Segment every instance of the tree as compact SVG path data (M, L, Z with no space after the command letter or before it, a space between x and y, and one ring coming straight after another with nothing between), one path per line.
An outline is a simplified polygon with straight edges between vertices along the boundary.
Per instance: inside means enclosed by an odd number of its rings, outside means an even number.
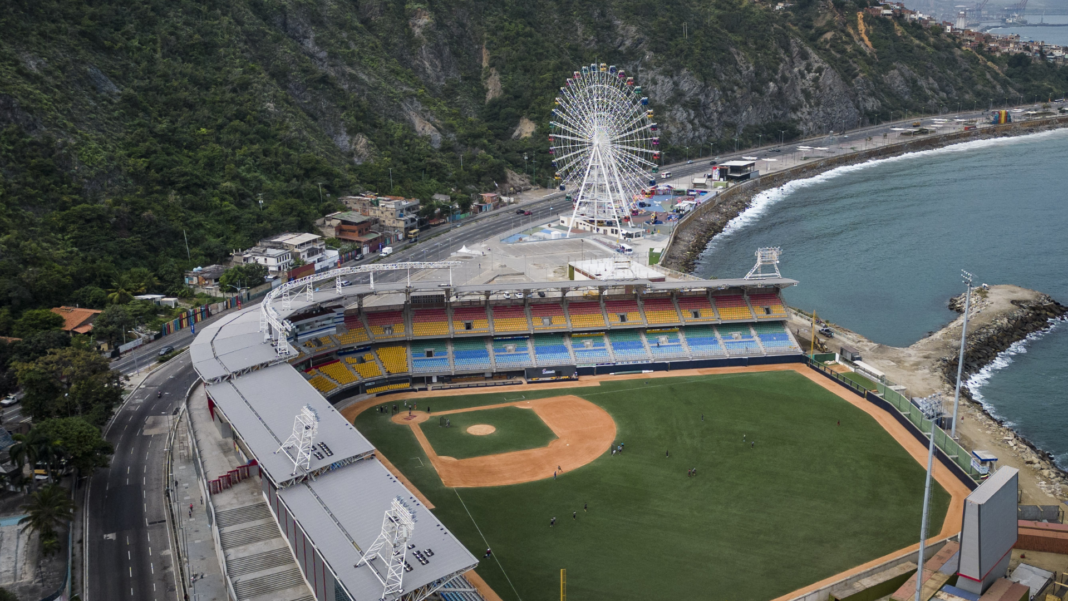
M103 438L99 429L81 417L47 419L34 426L30 433L38 433L43 440L53 441L54 445L63 450L63 455L70 465L82 473L101 467L106 467L109 461L108 457L113 453L113 446Z
M115 304L107 307L93 322L93 332L98 339L103 340L113 347L120 343L124 340L126 332L136 325L125 305Z
M46 355L33 361L14 364L18 380L25 393L22 404L25 411L36 421L54 417L84 416L93 424L102 425L110 415L113 408L118 405L122 397L121 375L111 370L108 360L94 352L78 348L51 349Z
M27 523L30 529L38 533L43 540L54 538L56 528L64 525L72 519L75 507L73 502L69 497L65 489L55 484L52 484L31 494L29 501L20 508L28 513L19 523Z
M235 292L242 288L252 288L260 285L264 283L268 270L266 266L256 263L249 263L235 266L225 271L219 279L220 289L224 292Z
M26 311L19 319L15 321L13 328L13 332L16 337L24 338L37 333L58 330L62 328L65 322L62 316L47 309L35 309Z
M13 593L5 589L0 588L0 601L18 601L18 597Z

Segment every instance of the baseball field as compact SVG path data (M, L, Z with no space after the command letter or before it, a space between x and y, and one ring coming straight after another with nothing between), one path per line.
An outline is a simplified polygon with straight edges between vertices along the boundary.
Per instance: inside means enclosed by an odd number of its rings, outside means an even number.
M481 559L489 546L493 557L482 560L477 572L502 599L558 599L560 569L567 569L567 592L575 599L774 599L916 543L923 493L922 444L888 432L869 412L795 368L736 373L708 370L680 377L633 377L550 387L522 386L485 394L391 396L364 401L343 411L388 461L432 504L436 515ZM932 536L941 530L951 496L936 484L932 504ZM396 415L365 410L378 404L399 407ZM405 403L419 403L410 418Z

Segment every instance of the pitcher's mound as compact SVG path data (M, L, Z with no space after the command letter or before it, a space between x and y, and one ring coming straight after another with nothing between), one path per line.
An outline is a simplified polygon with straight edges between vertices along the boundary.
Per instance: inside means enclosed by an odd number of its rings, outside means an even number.
M473 425L466 429L466 431L469 434L478 436L491 434L496 431L495 427L491 425L481 424Z

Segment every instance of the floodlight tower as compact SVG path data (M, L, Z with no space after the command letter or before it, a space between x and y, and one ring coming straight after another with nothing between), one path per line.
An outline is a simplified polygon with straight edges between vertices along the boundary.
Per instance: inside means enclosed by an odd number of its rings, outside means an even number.
M761 247L755 252L756 262L754 266L744 278L748 280L754 279L782 278L778 266L780 256L782 251L780 247ZM766 266L771 271L764 271Z
M414 511L399 496L392 500L390 508L385 511L381 532L355 566L368 565L375 576L384 586L382 599L386 599L387 595L398 595L403 592L403 578L406 559L407 544L413 533L416 519ZM378 570L371 566L371 561L377 558L386 563L386 578L382 577ZM389 547L388 557L382 552L385 547Z
M957 437L956 431L957 423L959 398L962 381L962 374L966 341L966 336L970 306L970 296L972 288L972 282L973 276L969 272L962 270L962 278L967 287L960 350L958 361L958 370L955 391L953 415L951 430L951 435L955 440Z
M287 456L291 458L294 466L291 475L296 475L301 468L305 473L309 471L313 441L317 433L319 418L317 412L309 405L305 405L299 414L295 416L292 434L275 452L285 451Z
M915 597L915 601L921 601L923 578L924 555L927 533L929 514L929 500L930 496L935 444L935 436L937 419L942 415L943 399L941 393L936 393L920 400L918 404L920 410L924 417L930 421L931 425L929 449L921 525L920 542L918 558L917 585Z

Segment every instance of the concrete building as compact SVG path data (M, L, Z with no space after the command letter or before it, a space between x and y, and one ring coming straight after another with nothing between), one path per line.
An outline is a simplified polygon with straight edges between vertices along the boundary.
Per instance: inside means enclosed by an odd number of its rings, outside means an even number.
M226 270L226 266L214 264L206 267L197 267L185 273L184 281L186 285L191 288L196 292L217 296L219 292L219 285L218 280Z
M93 327L92 323L101 312L100 310L62 306L54 308L50 311L64 318L64 324L61 328L69 334L86 334L90 332Z
M401 197L385 196L351 196L340 198L350 209L364 216L373 218L377 222L372 225L372 229L382 234L388 243L400 240L406 239L409 231L418 227L418 219L419 201L414 199L406 199Z
M358 242L359 238L370 233L375 219L363 215L356 211L345 211L328 215L321 220L320 230L324 236L352 243Z
M257 246L245 251L237 251L232 256L232 264L237 265L254 263L266 266L270 274L277 274L286 272L292 267L293 261L291 252L285 249L262 246Z
M261 241L261 245L271 248L277 248L289 251L294 259L298 258L306 264L316 263L325 260L325 242L322 236L308 233L286 233L273 238Z

